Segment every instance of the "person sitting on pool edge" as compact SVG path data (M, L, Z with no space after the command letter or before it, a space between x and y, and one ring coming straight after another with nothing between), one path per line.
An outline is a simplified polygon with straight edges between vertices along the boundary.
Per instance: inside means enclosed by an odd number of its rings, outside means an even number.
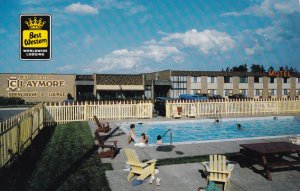
M157 138L157 142L155 143L159 145L162 144L162 139L161 135L158 135Z
M131 123L130 128L128 139L128 143L129 145L132 141L135 142L136 142L136 136L134 132L135 125L133 123L132 125Z
M241 124L237 124L237 129L239 130L243 129L241 127Z
M144 132L143 134L142 132L140 142L147 144L148 144L148 136L146 136Z
M140 142L135 142L134 146L144 147L145 146L148 144L148 136L144 135L146 134L144 133L141 134Z

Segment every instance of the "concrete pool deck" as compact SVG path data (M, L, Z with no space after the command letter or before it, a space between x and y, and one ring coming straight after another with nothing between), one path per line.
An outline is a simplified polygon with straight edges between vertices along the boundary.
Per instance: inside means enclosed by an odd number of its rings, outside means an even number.
M121 149L119 154L112 161L110 158L100 159L104 163L112 163L113 171L106 171L106 176L112 191L137 191L168 190L173 191L180 190L189 191L198 190L199 187L204 187L207 185L206 180L201 174L203 167L200 162L198 163L191 163L171 165L158 166L159 173L156 177L161 178L161 185L151 184L148 183L149 178L146 179L144 183L138 186L132 186L131 182L127 182L128 171L124 171L127 159L123 150L125 148L131 148L136 150L140 160L153 159L180 158L179 157L215 154L236 153L240 150L239 144L278 141L288 141L290 137L274 138L270 139L234 140L222 142L213 142L186 144L176 145L171 150L167 150L162 146L135 147L132 143L128 146L127 141L127 135L118 128L113 134L109 140L118 140L118 145ZM255 172L251 169L247 167L242 167L238 164L235 164L228 190L237 191L241 190L258 191L280 191L284 190L295 191L300 191L300 168L272 172L273 181L269 181L260 173ZM94 131L95 125L94 121L88 121L92 132ZM144 121L142 120L124 120L121 122L128 121ZM262 167L254 165L258 169L262 169ZM111 122L111 126L113 126L113 122Z

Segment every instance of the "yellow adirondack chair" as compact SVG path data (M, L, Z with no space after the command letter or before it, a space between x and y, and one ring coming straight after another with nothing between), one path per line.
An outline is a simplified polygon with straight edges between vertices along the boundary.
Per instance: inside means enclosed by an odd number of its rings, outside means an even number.
M290 139L291 143L295 144L300 145L300 137L296 137L295 139Z
M172 117L176 119L179 118L181 118L181 114L179 114L178 109L176 106L172 106Z
M221 155L210 155L210 161L208 162L203 162L203 164L206 170L207 174L207 181L224 182L224 190L226 190L227 184L232 172L233 168L233 164L230 164L226 165L226 157Z
M127 180L130 181L135 175L139 175L137 179L138 180L143 180L149 176L154 176L155 174L155 165L157 160L153 159L148 161L144 163L141 163L138 158L136 151L131 149L125 148L127 149L124 149L127 159L128 159L127 164L131 165L130 166L130 172L127 177Z

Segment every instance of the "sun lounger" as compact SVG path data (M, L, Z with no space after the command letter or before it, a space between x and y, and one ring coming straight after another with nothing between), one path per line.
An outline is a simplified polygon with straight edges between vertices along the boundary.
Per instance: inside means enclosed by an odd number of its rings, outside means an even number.
M130 171L127 177L128 182L129 181L136 175L138 175L137 181L138 180L143 180L149 176L154 176L155 174L155 165L157 160L153 159L154 160L150 160L144 163L142 163L140 162L136 153L135 150L130 149L126 148L125 151L126 156L128 160L127 163L128 164L130 165Z
M291 143L298 145L300 145L300 137L296 137L295 139L290 139Z
M100 153L99 152L99 157L101 158L105 158L110 157L112 160L115 157L118 152L117 141L104 141L104 137L99 135L99 132L97 131L95 131L94 134L97 141L97 146L98 146L102 149Z
M190 111L188 115L189 118L195 118L196 116L196 108L193 104L190 109Z
M178 111L178 107L176 107L172 106L172 117L176 119L177 119L181 118L181 115Z
M106 127L105 124L100 122L98 118L96 117L98 116L94 116L94 119L98 128L97 129L98 132L102 132L106 133L110 131L111 130L109 126L109 123L107 123Z
M226 190L227 184L232 172L233 168L233 164L230 164L226 165L226 157L221 155L210 155L210 161L208 162L203 162L207 175L207 181L224 182L224 190Z

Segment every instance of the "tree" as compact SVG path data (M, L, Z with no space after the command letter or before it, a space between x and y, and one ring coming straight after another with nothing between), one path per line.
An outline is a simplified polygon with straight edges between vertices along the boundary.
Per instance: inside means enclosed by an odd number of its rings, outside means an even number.
M271 65L268 70L269 71L274 71L274 69Z
M281 66L280 65L279 71L284 71L284 68Z
M265 72L265 70L263 66L264 65L252 64L251 68L250 66L251 72Z
M226 69L226 72L230 72L230 68L228 66Z
M236 72L247 72L248 71L247 64L243 64L245 65L241 65L232 67L231 71Z

